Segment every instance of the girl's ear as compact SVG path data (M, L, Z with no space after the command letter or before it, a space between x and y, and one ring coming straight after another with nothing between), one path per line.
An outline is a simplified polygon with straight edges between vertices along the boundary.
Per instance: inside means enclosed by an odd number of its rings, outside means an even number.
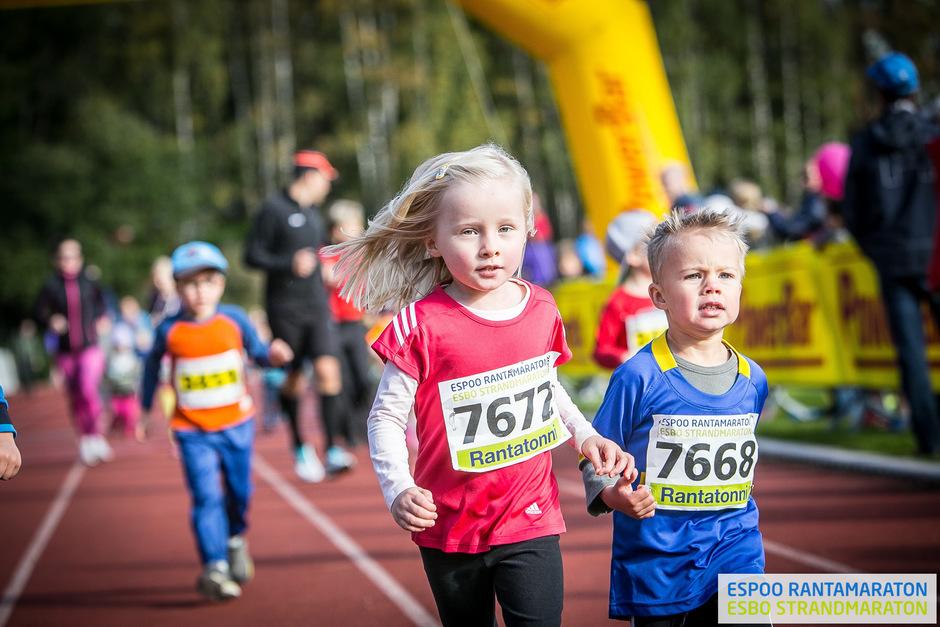
M427 253L432 257L440 257L441 255L433 239L434 238L428 238L425 242Z
M649 294L654 306L662 310L667 310L667 304L662 291L657 284L651 283L648 288Z

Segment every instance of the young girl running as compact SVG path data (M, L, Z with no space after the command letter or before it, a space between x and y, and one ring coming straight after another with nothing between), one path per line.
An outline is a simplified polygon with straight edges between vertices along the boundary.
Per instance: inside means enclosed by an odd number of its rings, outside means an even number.
M549 292L517 278L527 235L533 232L532 193L527 173L515 159L493 144L466 151L442 154L421 164L399 195L380 211L363 236L331 248L342 256L335 268L345 296L366 310L401 309L373 346L386 365L368 422L371 457L392 517L417 543L443 625L495 625L494 595L507 625L559 625L562 617L563 581L558 535L565 530L549 451L573 436L575 446L594 466L597 473L612 476L634 473L632 458L611 442L598 436L557 382L555 368L571 357L558 310ZM409 470L405 430L411 410L416 414L419 444L413 477Z

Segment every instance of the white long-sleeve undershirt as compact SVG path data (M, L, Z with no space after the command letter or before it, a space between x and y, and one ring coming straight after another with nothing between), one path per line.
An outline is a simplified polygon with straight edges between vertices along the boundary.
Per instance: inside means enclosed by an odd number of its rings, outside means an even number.
M408 464L408 451L405 434L408 421L412 415L418 382L391 362L387 361L368 420L368 437L372 462L387 505L389 509L397 496L407 489L416 486ZM573 437L569 442L580 452L582 444L587 438L598 434L591 424L583 415L557 380L553 388L553 396L563 423Z

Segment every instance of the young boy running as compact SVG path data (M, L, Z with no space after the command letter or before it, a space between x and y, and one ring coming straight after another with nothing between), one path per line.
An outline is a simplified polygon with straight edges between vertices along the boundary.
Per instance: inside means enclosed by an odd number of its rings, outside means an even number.
M718 573L763 573L764 555L756 505L751 493L758 450L754 430L767 395L767 380L759 366L722 341L723 330L738 317L746 248L735 219L707 207L687 215L675 213L658 226L647 247L653 281L649 292L654 305L666 313L669 329L615 371L594 423L596 430L632 454L641 473L637 488L626 478L604 481L595 475L589 464L583 468L589 511L595 515L615 509L609 609L610 618L630 620L637 626L716 625Z
M152 405L163 355L168 353L172 362L172 382L176 392L176 405L170 425L175 437L192 499L191 520L204 570L197 581L197 590L210 600L225 600L241 596L240 584L252 578L253 566L244 537L251 490L250 465L254 432L252 400L245 386L244 351L260 366L278 366L293 359L292 351L282 340L274 339L269 348L261 342L243 310L235 306L220 304L228 263L218 248L211 244L195 241L180 246L172 255L173 273L181 301L181 312L160 323L145 368L141 404L148 413Z

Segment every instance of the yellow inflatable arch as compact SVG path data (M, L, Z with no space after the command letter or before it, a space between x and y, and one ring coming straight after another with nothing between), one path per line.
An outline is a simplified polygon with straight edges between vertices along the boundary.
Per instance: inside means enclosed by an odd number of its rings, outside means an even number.
M645 208L661 214L667 210L667 203L658 175L663 164L673 161L690 164L646 2L641 0L458 0L463 8L502 36L510 40L547 64L587 213L598 233L603 233L610 219L626 209Z

